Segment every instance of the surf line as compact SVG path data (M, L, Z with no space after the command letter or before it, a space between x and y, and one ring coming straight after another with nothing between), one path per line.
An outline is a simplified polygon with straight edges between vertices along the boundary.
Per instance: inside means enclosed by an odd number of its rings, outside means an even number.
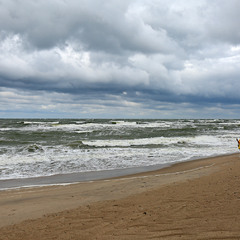
M215 163L213 163L213 164L187 170L169 173L156 174L152 175L151 174L147 175L132 177L120 177L112 179L95 180L85 181L76 182L62 183L58 183L38 185L33 185L25 186L10 188L0 189L0 191L8 191L15 190L28 189L32 189L32 191L32 192L36 192L33 189L36 188L52 187L57 186L66 186L80 184L103 182L108 182L121 181L130 180L147 178L152 177L158 177L171 175L175 175L187 173L192 172L206 168L209 168L215 165Z
M152 177L158 177L162 176L175 175L187 173L196 171L201 169L208 168L209 168L215 165L215 163L213 163L213 164L200 167L188 170L181 171L169 173L165 173L152 175L151 174L147 175L132 177L120 177L116 179L108 179L102 180L90 181L88 182L104 181L106 182L109 181L129 180L138 179Z

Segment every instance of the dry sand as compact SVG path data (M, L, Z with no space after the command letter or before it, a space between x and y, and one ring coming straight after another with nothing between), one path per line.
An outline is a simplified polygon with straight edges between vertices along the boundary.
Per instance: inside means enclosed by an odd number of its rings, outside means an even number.
M0 192L0 240L11 239L37 240L52 239L147 239L240 239L240 154L234 154L229 156L223 156L181 163L161 170L108 180L81 183L62 186L43 187L4 191Z

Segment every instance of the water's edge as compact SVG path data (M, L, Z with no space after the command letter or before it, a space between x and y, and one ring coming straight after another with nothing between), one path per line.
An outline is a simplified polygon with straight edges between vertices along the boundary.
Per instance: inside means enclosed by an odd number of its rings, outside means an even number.
M157 170L168 167L172 164L161 164L159 165L148 166L140 167L136 167L123 169L105 170L101 171L81 172L77 173L59 174L50 176L46 176L31 178L10 179L4 180L0 180L0 190L5 190L17 188L30 187L38 186L59 185L70 184L74 183L83 182L93 181L125 176L139 173L152 171Z
M109 179L113 178L126 176L139 173L149 172L166 168L179 163L183 162L187 162L209 158L215 157L228 156L232 155L237 153L232 153L230 154L213 155L205 158L197 158L179 162L168 163L149 166L137 167L121 169L107 170L99 171L83 172L63 174L59 174L50 176L46 176L31 178L10 179L4 180L0 180L0 191L4 190L8 190L21 188L34 187L46 186L57 185L65 185L83 182L95 181L100 180Z

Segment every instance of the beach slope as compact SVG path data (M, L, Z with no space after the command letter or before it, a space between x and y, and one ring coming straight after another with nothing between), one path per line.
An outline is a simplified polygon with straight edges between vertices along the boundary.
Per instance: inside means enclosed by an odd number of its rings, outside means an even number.
M4 191L0 191L0 239L22 239L26 240L51 239L240 239L240 154L227 155L176 164L170 167L156 171L107 180L102 180L75 184L64 186L53 186Z

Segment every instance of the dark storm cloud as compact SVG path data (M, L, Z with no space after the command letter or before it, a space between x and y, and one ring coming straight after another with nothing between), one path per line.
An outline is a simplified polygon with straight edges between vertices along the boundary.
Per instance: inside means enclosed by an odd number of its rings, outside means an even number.
M139 104L150 109L165 103L206 105L214 103L225 104L237 104L240 99L238 91L240 84L239 80L240 76L239 64L240 60L240 31L238 25L240 21L240 2L236 0L191 1L179 0L167 2L162 0L116 1L70 0L36 1L0 0L0 86L8 91L3 90L4 100L10 92L9 88L19 97L15 91L33 91L40 96L41 92L50 93L48 107L61 102L68 104L93 100L97 99L104 106ZM59 93L58 103L50 97L52 93ZM67 103L59 96L66 93L69 99Z
M163 51L170 46L161 47L157 43L153 44L145 40L150 40L146 34L151 33L151 29L144 28L144 23L141 22L141 19L132 19L131 11L128 13L129 9L131 10L131 5L126 1L117 1L106 3L102 1L55 1L48 2L42 1L32 1L26 0L24 1L2 1L1 16L1 21L0 25L3 32L10 32L20 34L34 47L39 49L50 48L62 43L63 44L68 40L72 40L88 49L103 51L111 51L115 52L120 50L147 51L154 52L160 49ZM175 44L165 36L165 32L159 31L156 35L154 40L159 36L158 42L164 40L170 44Z

